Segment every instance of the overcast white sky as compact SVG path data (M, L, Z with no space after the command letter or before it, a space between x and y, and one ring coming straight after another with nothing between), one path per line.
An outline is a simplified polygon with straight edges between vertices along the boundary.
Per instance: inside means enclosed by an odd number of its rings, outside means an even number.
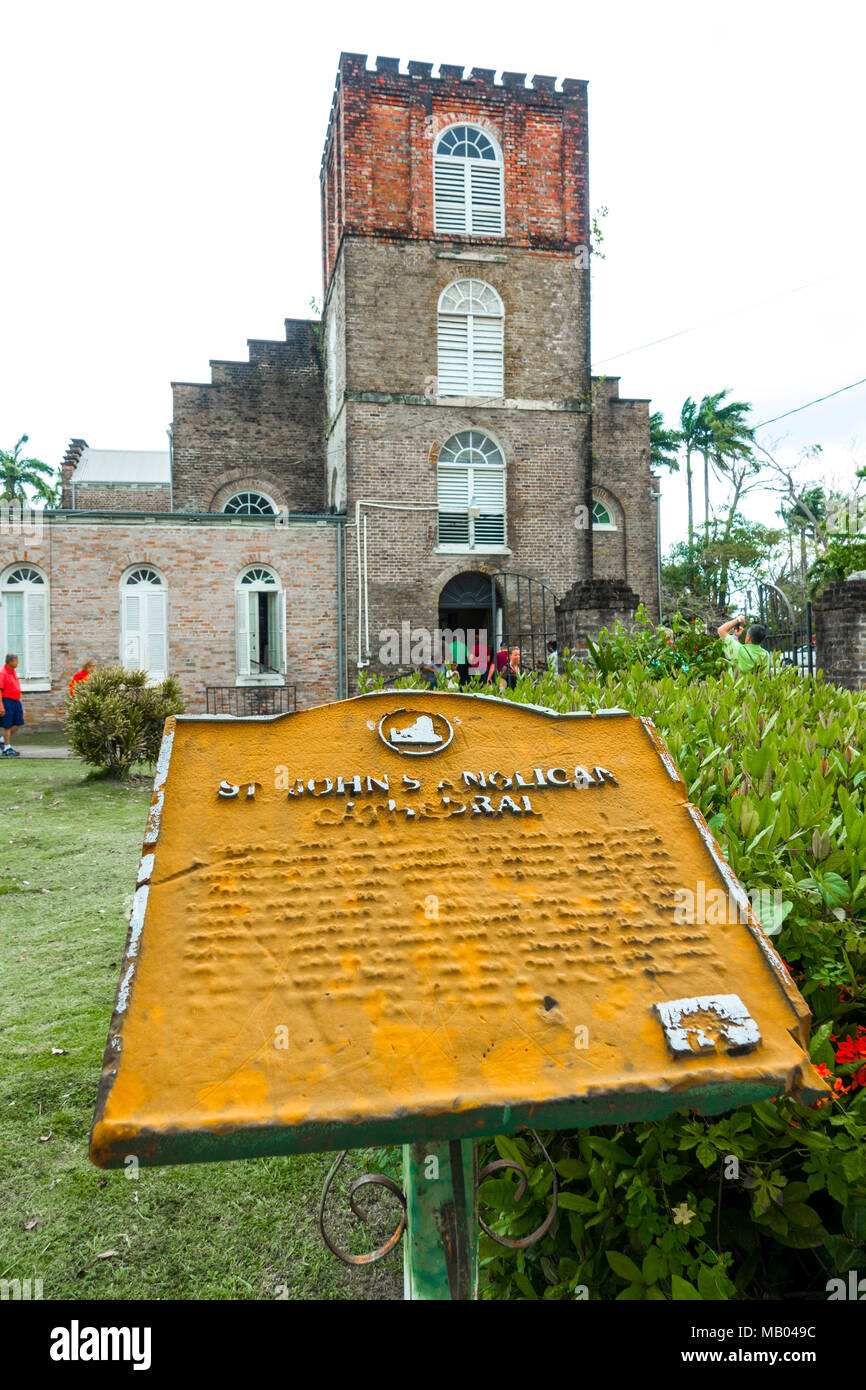
M210 358L245 359L248 337L282 338L284 316L308 317L310 298L321 295L318 174L339 51L577 77L590 82L591 205L608 205L603 262L595 265L593 360L621 380L621 394L647 398L673 422L684 399L728 387L764 420L865 377L863 90L864 5L843 0L821 10L813 3L583 3L513 6L383 3L301 6L270 0L39 3L28 0L0 20L4 56L0 313L0 443L7 449L26 431L34 455L58 463L71 435L100 448L165 449L173 380L208 381ZM784 436L784 452L821 442L828 471L843 479L866 460L865 386L759 432L764 444ZM683 483L675 477L664 482L664 544L680 537L684 523ZM698 330L637 353L629 350L696 325ZM770 521L775 503L765 497L752 512Z

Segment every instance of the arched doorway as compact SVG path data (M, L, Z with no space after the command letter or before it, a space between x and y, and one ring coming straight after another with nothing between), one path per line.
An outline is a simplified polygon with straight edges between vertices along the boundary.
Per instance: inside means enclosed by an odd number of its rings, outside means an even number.
M469 654L470 676L483 669L485 674L496 640L495 612L501 607L502 599L492 577L479 571L467 571L454 576L441 591L438 606L438 620L441 631L461 634ZM477 654L476 661L472 662L473 649Z

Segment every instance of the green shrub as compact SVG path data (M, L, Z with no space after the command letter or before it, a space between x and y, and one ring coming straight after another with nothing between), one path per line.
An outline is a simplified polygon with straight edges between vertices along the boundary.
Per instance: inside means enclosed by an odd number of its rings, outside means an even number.
M677 613L670 628L653 625L642 604L637 610L634 628L630 630L617 621L612 629L601 629L597 642L587 639L592 663L604 678L627 671L634 663L641 663L651 677L677 673L691 680L722 673L726 665L720 641L716 635L709 635L700 620L687 621Z
M816 558L809 571L809 594L814 598L829 584L843 580L856 571L866 570L866 536L856 534L849 536L837 536L832 538L824 551Z
M65 731L69 746L91 766L119 777L127 777L135 763L151 763L156 762L166 717L183 712L185 708L178 683L170 676L157 685L148 685L148 674L142 671L129 671L121 667L110 667L94 671L87 681L79 682L68 702Z
M616 706L654 719L685 779L690 800L701 809L746 891L759 887L781 892L783 920L773 939L813 1012L811 1058L833 1087L832 1097L811 1108L784 1097L711 1118L683 1112L658 1121L539 1134L558 1169L560 1213L550 1233L529 1250L514 1253L480 1236L483 1298L509 1299L598 1299L827 1299L827 1280L866 1269L866 757L866 697L789 670L697 677L690 665L659 676L657 631L644 623L633 637L617 628L597 643L602 669L562 653L560 675L526 676L501 698L538 704L563 712ZM516 1173L506 1170L481 1186L485 1220L497 1232L515 1239L540 1226L549 1206L552 1177L530 1140L520 1135L481 1144L480 1164L500 1156L521 1162L530 1175L527 1193L515 1208Z
M702 810L743 885L781 890L784 919L774 941L814 1013L811 1058L833 1086L833 1097L811 1108L782 1097L711 1119L684 1113L653 1122L540 1135L558 1168L561 1212L550 1234L535 1246L515 1255L481 1236L482 1278L486 1298L573 1298L584 1287L591 1299L707 1299L826 1298L826 1280L866 1268L866 766L863 753L866 696L802 677L793 670L693 680L690 671L660 678L637 659L603 676L589 666L566 659L563 674L526 682L503 698L544 704L561 711L617 706L654 719L680 768L692 801ZM489 1180L481 1189L488 1225L514 1239L540 1226L548 1206L552 1178L530 1141L518 1136L484 1144L479 1161L518 1156L531 1174L527 1194L515 1209L516 1173Z

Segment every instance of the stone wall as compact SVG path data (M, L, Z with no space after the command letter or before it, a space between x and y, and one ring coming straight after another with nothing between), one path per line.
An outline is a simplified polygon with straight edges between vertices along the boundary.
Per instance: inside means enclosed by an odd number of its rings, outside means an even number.
M621 540L608 531L594 534L594 576L598 578L623 579L636 591L651 617L658 620L657 571L657 504L653 494L655 483L650 467L649 400L619 398L619 379L615 377L593 379L593 479L598 496L607 506L610 496L619 513L616 524L622 528Z
M173 434L174 503L175 511L216 511L231 491L256 486L270 496L280 510L319 513L325 511L324 405L319 324L286 319L286 343L250 340L248 362L211 362L211 384L173 383L174 405Z
M569 650L584 660L588 654L587 635L594 641L602 628L612 628L617 621L627 628L631 628L640 597L622 580L597 579L591 582L581 581L574 584L557 606L557 639L559 651Z
M853 690L866 689L866 579L850 579L844 582L829 585L813 605L813 620L816 642L816 667L823 671L826 680Z

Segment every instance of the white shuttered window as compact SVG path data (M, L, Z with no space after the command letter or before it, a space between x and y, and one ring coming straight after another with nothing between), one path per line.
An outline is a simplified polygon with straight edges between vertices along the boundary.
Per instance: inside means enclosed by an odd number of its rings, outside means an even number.
M470 395L503 397L504 391L503 347L503 307L501 299L494 289L481 280L469 278L459 280L448 286L440 297L438 309L438 395L443 396L459 396Z
M257 679L267 682L279 682L285 672L285 614L284 597L279 579L269 567L259 565L248 567L240 573L236 582L236 652L238 677L250 681Z
M31 565L17 566L5 575L2 582L2 606L0 610L0 648L0 661L6 653L15 653L19 659L17 673L20 681L46 680L49 676L48 586L42 573Z
M162 681L168 675L167 592L164 577L151 566L138 566L123 577L121 592L121 641L122 663L128 670L146 670L153 681Z
M434 228L437 233L471 235L485 237L500 237L504 235L504 201L502 156L498 146L486 133L475 127L456 124L445 129L437 139L434 150Z
M438 463L438 496L439 546L462 549L480 549L503 546L505 542L505 459L493 440L479 431L464 431L450 439L441 447Z

